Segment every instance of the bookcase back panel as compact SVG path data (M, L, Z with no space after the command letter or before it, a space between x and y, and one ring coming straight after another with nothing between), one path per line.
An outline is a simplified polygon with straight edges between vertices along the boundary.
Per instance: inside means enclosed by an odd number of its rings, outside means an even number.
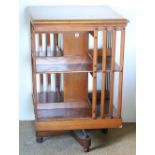
M88 95L88 73L68 73L64 75L64 101L77 100L82 100L87 101Z
M63 32L64 51L64 55L72 55L87 56L88 52L88 32L65 32L64 34Z

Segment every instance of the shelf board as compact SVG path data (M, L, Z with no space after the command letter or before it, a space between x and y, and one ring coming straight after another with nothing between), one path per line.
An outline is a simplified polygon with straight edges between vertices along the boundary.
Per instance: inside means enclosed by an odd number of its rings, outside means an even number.
M43 110L48 109L52 109L50 110L59 109L64 109L65 107L65 109L80 108L89 108L89 106L87 102L81 101L70 101L68 102L62 102L48 103L40 103L38 104L37 109L40 110L45 109Z
M106 60L107 61L106 64L106 72L110 72L111 70L111 57L107 57ZM97 69L99 72L102 71L102 57L98 57L98 64ZM120 71L119 66L116 62L115 65L114 72L119 72Z
M55 73L72 72L91 72L92 70L92 61L89 56L85 57L81 56L65 56L61 57L36 57L36 72L39 73Z
M40 92L42 93L38 93L38 97L39 101L37 108L38 120L60 119L73 118L91 118L92 116L92 111L91 104L92 100L90 97L90 100L86 101L63 101L63 93L51 92ZM97 114L96 112L97 117L100 117L100 97L98 93L97 98ZM107 98L105 104L105 109L104 114L105 112L105 117L108 118L109 116L108 112L109 110L109 101ZM117 110L114 106L113 109L113 116L117 116ZM90 94L89 96L91 96Z
M107 48L107 50L106 57L107 55L106 59L107 63L106 61L106 72L110 72L111 70L110 65L111 67L111 51L112 49L111 48ZM98 61L97 69L99 72L102 71L102 49L98 49L98 58L97 63ZM116 62L115 64L115 69L114 70L115 72L120 71L119 68L119 66ZM93 59L93 50L89 50L89 54L92 59Z
M54 119L62 119L66 118L64 119L71 118L90 118L91 116L91 112L92 112L91 108L68 108L70 109L64 108L60 108L62 109L51 109L41 110L37 110L38 118L38 120Z
M41 92L37 94L38 96L38 102L37 109L38 119L47 119L64 118L74 118L87 117L91 117L91 107L89 102L85 101L64 101L63 97L63 93L57 92Z
M48 92L41 92L37 93L38 98L38 102L41 103L46 103L44 104L59 102L63 102L63 93L57 92L59 91L55 92L50 92L52 91Z
M111 56L112 50L112 48L107 48L106 56ZM102 49L98 49L98 57L102 57ZM89 53L90 53L92 57L93 55L93 49L89 49Z

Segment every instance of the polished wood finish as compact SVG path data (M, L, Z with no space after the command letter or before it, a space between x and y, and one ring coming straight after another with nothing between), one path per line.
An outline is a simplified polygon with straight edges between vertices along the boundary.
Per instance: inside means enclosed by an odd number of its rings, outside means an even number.
M56 109L45 109L37 110L38 118L38 120L47 120L45 119L51 120L51 122L55 119L61 120L65 118L65 119L74 118L90 118L91 116L91 108L58 108ZM70 102L70 105L74 104L74 102ZM87 104L87 102L84 103Z
M87 101L88 95L88 89L87 91L88 87L88 77L87 73L77 73L71 74L73 73L67 73L66 75L65 73L64 80L64 101L76 100L80 100ZM79 85L80 83L80 87Z
M55 109L65 109L63 108L68 109L76 108L74 109L79 108L89 108L89 104L88 106L87 102L81 101L77 102L79 101L73 101L71 102L64 102L56 103L58 102L54 103L54 102L46 104L47 103L39 103L38 106L37 110L38 108L38 110L45 109L52 109L50 110Z
M62 57L36 57L36 72L39 73L56 73L73 72L91 72L92 70L92 64L91 59L87 56L88 57L76 56L64 56Z
M64 101L76 100L80 100L87 101L88 95L88 81L87 83L88 77L88 73L84 73L85 72L87 72L91 70L92 63L90 58L88 56L88 33L86 32L71 32L67 33L64 33L63 38L64 47L63 48L64 52L64 56L66 59L68 55L74 55L73 59L66 62L69 63L67 64L71 63L70 67L75 67L74 71L77 71L82 72L83 70L83 73L75 73L73 75L72 73L64 74ZM71 71L69 68L66 70ZM80 87L79 85L80 83Z
M122 120L120 119L115 118L111 119L93 119L89 118L91 119L66 119L62 121L60 120L52 120L52 122L50 121L43 121L39 120L35 122L35 126L37 131L44 131L61 130L72 130L89 129L94 129L111 128L121 128L122 126Z

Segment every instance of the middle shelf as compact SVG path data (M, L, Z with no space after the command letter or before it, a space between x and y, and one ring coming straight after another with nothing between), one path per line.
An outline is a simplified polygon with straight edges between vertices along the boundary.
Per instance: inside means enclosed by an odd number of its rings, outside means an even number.
M90 55L86 56L65 56L53 57L37 56L36 59L36 73L57 73L82 72L92 72L93 70L93 57L90 52ZM98 58L97 70L98 72L102 71L102 57L99 53ZM107 56L106 63L106 71L109 72L111 71L111 67L110 69L111 63L111 57L109 56ZM114 71L119 71L119 66L116 62Z
M91 58L88 57L90 56L85 57L79 56L62 56L60 57L36 57L36 72L38 73L42 72L46 73L51 72L59 73L64 72L91 72L92 70L92 62Z

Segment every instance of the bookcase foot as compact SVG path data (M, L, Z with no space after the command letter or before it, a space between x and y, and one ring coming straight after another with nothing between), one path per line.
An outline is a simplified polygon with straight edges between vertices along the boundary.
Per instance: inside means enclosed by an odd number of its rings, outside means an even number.
M86 130L75 130L77 131L72 131L71 133L76 140L83 148L84 152L89 152L89 149L91 145L91 138L89 136L85 131Z
M89 147L85 148L84 147L84 152L89 152Z
M108 134L108 128L105 128L101 130L103 134Z
M43 137L36 137L36 142L39 143L43 143Z

